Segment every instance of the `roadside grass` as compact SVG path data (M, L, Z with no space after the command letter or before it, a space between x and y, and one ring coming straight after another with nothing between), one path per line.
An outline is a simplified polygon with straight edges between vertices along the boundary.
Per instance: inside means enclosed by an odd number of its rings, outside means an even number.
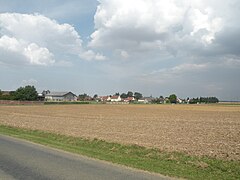
M112 143L97 139L93 139L93 140L56 134L37 130L32 130L0 125L0 134L2 134L24 139L51 147L61 149L66 151L83 155L119 164L152 172L154 172L169 176L191 179L240 179L240 161L229 161L221 160L209 157L202 157L190 156L183 153L175 152L170 153L161 151L157 149L151 149L134 145L123 145L116 143Z

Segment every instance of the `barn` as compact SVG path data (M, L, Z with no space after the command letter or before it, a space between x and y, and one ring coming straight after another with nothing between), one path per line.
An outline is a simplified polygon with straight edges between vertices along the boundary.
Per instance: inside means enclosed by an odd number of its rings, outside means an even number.
M45 100L48 101L77 101L77 97L74 93L70 92L48 92L50 93L46 93L45 96Z

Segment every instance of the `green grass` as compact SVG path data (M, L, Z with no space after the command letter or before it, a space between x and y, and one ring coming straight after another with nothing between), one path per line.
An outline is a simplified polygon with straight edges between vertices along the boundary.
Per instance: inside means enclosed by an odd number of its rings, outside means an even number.
M134 145L123 145L115 143L112 143L96 139L92 140L56 134L35 130L22 129L3 125L0 125L0 134L2 134L24 139L37 143L64 150L66 151L84 155L95 158L140 169L175 177L180 177L190 179L217 179L215 180L224 179L240 179L240 161L226 161L208 157L200 157L190 156L182 153L174 152L173 153L163 152L157 149L150 149Z
M90 104L90 102L88 101L46 101L45 100L44 105L58 105L56 104L60 105L73 104Z

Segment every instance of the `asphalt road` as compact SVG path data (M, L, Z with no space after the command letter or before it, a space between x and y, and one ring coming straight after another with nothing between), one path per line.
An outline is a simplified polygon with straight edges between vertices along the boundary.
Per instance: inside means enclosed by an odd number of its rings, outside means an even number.
M70 153L68 153L32 143L14 138L0 135L0 180L9 180L13 179L24 180L46 180L50 179L57 180L65 179L69 180L73 179L102 180L116 180L121 179L128 180L138 180L149 179L153 180L158 179L158 180L169 179L169 178L162 176L128 168L98 160L96 160L82 156L77 155Z

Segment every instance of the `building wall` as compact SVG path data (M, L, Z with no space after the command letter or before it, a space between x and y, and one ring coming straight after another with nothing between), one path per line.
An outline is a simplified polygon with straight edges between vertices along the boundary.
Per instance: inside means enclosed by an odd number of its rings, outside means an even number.
M76 101L77 99L78 98L71 93L66 94L63 98L63 100L68 101Z
M52 100L52 96L45 96L45 100Z
M73 94L71 93L69 93L63 96L52 96L46 95L45 99L47 100L54 101L77 101L77 97Z
M119 95L118 99L111 99L111 102L120 102L121 101L121 97Z
M52 99L54 101L64 101L64 97L62 96L53 96Z

